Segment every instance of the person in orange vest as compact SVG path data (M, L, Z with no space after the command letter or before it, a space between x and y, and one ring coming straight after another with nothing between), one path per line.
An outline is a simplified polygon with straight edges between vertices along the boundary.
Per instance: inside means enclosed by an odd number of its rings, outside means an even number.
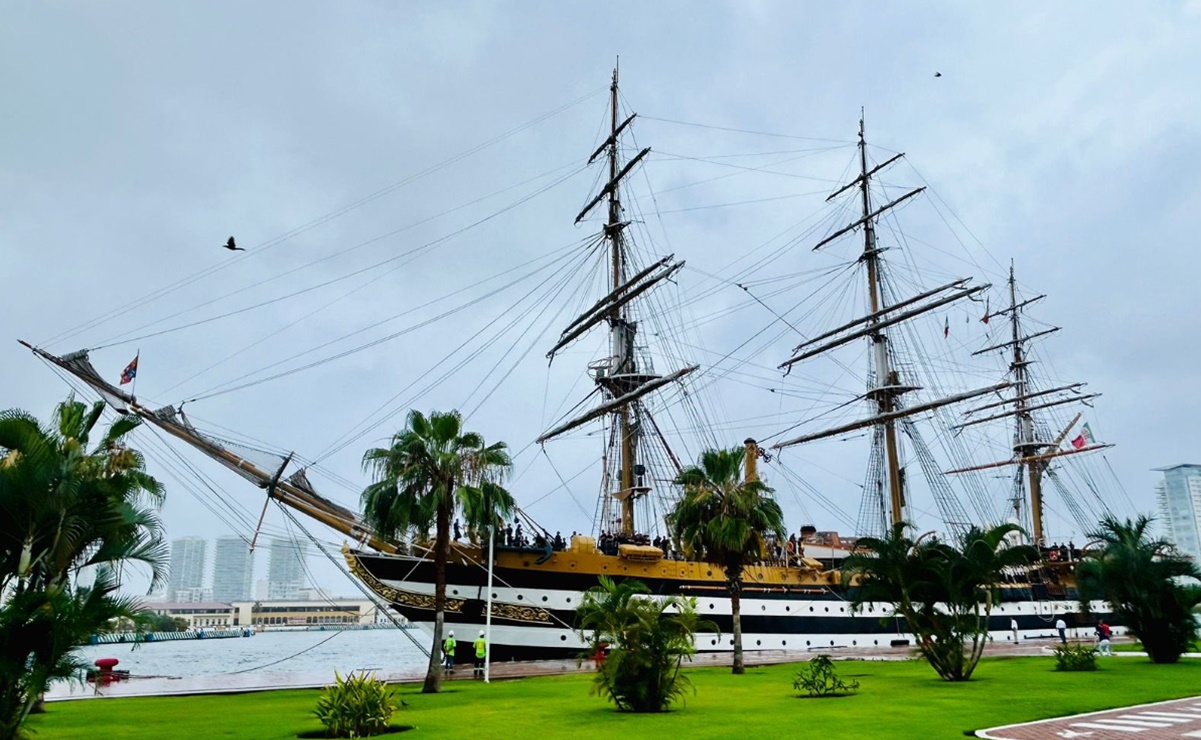
M480 678L484 677L484 666L487 653L487 645L484 631L479 631L479 637L474 641L475 655L475 661L473 675Z

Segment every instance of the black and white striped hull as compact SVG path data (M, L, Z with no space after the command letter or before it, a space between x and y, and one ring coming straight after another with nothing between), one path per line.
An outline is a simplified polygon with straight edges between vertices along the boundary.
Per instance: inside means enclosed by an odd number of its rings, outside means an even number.
M873 603L852 615L847 593L834 585L819 589L743 592L741 607L744 650L817 650L833 648L886 647L902 641L914 644L901 619L889 616L889 606ZM492 590L491 653L493 660L529 660L579 657L587 645L571 627L584 591L598 583L596 574L539 572L531 570L497 569ZM433 629L433 565L427 559L360 552L347 554L355 574L405 618L432 636ZM1031 598L1032 590L1014 588L993 610L989 626L995 640L1012 640L1011 619L1017 620L1022 638L1054 636L1056 615L1064 615L1071 629L1092 636L1074 599ZM485 626L488 601L486 574L476 564L448 563L446 629L456 631L460 647L459 661L470 660L470 643ZM721 634L698 633L697 649L703 651L732 651L732 619L729 595L707 583L691 583L677 579L641 578L656 595L679 594L696 598L700 616L716 624ZM1107 605L1094 603L1089 621L1109 617Z

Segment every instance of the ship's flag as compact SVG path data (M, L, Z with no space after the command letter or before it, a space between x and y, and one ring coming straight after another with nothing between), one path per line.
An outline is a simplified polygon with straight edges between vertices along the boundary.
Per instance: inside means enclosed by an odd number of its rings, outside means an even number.
M1080 449L1095 442L1088 423L1086 423L1082 428L1081 434L1072 440L1071 441L1072 446L1076 449Z
M135 379L137 372L139 355L135 357L125 368L122 372L120 378L120 385L128 384Z
M949 338L949 317L945 319L944 330L944 338Z

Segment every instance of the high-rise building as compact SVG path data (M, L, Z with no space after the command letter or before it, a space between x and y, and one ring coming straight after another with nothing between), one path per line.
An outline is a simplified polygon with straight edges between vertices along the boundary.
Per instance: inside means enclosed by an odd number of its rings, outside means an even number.
M168 585L166 597L167 601L191 600L190 598L178 599L179 592L191 592L195 589L201 589L204 584L206 542L202 537L192 536L172 540Z
M305 586L305 570L303 560L307 555L306 547L300 540L276 538L271 541L269 552L268 577L268 600L297 600L301 598L301 591Z
M1155 470L1164 474L1164 480L1157 484L1156 493L1159 505L1161 522L1168 540L1174 543L1180 552L1201 563L1201 465L1181 464Z
M244 601L250 599L253 580L253 555L248 544L243 538L236 536L223 536L216 539L214 552L212 598L216 601L221 602Z

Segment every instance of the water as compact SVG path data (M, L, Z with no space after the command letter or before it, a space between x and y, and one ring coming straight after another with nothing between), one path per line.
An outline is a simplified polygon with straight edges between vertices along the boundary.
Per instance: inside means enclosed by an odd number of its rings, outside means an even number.
M80 649L80 656L90 665L96 658L111 657L119 659L118 670L127 670L135 677L166 679L176 688L194 688L220 686L293 686L332 683L335 670L344 675L355 670L375 670L381 677L422 674L429 660L401 630L393 629L281 632L264 632L248 638L186 640L130 645L90 645ZM429 638L416 629L406 631L424 645ZM163 684L158 681L129 681L128 686ZM79 693L64 686L51 693Z

